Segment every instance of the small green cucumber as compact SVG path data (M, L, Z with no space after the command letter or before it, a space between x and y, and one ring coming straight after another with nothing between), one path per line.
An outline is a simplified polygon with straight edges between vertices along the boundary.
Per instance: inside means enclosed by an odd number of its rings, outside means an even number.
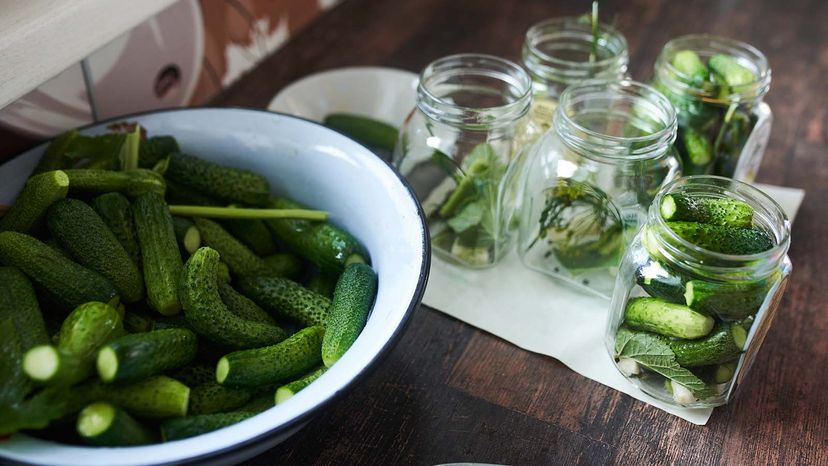
M249 412L255 414L257 414L267 410L275 406L274 401L274 396L270 393L264 393L253 398L247 403L236 409L237 412Z
M34 346L49 343L49 338L34 288L28 278L16 267L0 267L0 320L11 319L24 351Z
M267 180L262 176L251 171L233 168L217 164L192 156L179 153L175 153L170 156L169 164L165 176L174 181L191 189L218 200L229 202L237 202L252 205L261 206L266 205L270 190Z
M751 70L738 62L734 57L722 54L714 54L708 61L708 65L710 69L716 76L721 77L728 86L741 86L755 82L757 78Z
M247 412L230 412L226 413L207 414L196 416L188 416L180 418L165 420L161 425L161 433L162 437L165 442L183 439L200 435L210 432L238 423L255 415L255 413Z
M0 220L0 231L16 231L25 233L32 229L45 214L48 208L55 202L66 197L69 187L69 179L64 171L56 170L35 175L29 178L11 208Z
M66 167L68 162L66 154L71 144L79 135L78 130L72 129L54 138L46 149L34 170L33 174L38 174L55 170L59 170Z
M690 163L685 169L689 175L706 174L713 159L713 148L709 140L704 134L690 126L688 126L683 129L680 139L680 141L684 148Z
M666 336L688 339L700 338L709 334L714 324L713 318L699 313L686 306L665 302L656 298L631 298L627 304L624 315L625 323L634 329L650 331Z
M195 386L191 388L189 409L187 414L196 415L211 414L233 410L240 407L249 401L251 397L250 392L246 389L241 388L224 386L215 382L215 376L214 371L211 371L212 378L211 382Z
M64 171L69 179L69 192L95 192L99 193L114 192L120 192L130 197L136 197L148 193L164 194L166 185L163 176L152 170L138 169L127 171L118 171L94 169L68 169Z
M173 224L175 234L179 245L181 249L187 252L187 254L191 254L201 246L201 234L199 230L190 219L176 216L172 216Z
M151 419L161 419L186 415L189 401L190 388L178 381L169 377L160 375L147 378L130 384L114 386L99 383L95 388L101 401L108 401L124 409L137 417Z
M263 275L242 276L237 280L237 284L244 295L250 298L271 314L306 326L319 325L325 325L328 315L331 302L328 298L306 289L297 283L285 278Z
M16 267L26 274L34 283L47 290L61 307L71 310L84 303L94 301L118 303L118 295L112 284L100 274L72 261L42 242L28 235L15 232L0 232L0 262Z
M663 197L660 207L660 212L663 218L668 221L683 221L703 223L738 228L751 228L754 210L748 203L730 198L715 198L695 196L690 196L682 194L668 194Z
M181 152L176 139L173 136L156 136L147 138L141 141L139 148L139 166L143 168L151 169L164 159L174 153Z
M156 193L147 193L135 199L133 205L134 219L142 256L143 273L148 300L151 306L165 316L174 315L180 311L181 305L178 295L178 282L183 264L175 236L171 214L161 195Z
M325 331L320 325L303 329L280 343L270 346L233 352L226 355L220 359L216 367L216 380L222 385L242 387L254 387L277 383L302 374L320 365L322 361L321 356L322 339Z
M170 376L188 386L193 387L210 383L215 383L215 367L202 364L192 364L180 368L172 372Z
M76 431L83 440L90 445L111 447L124 446L133 446L153 443L157 441L157 436L153 431L116 406L105 402L97 402L88 405L80 411L76 424Z
M345 113L333 113L326 116L323 121L324 125L348 136L360 143L372 147L382 149L388 151L393 151L397 140L398 130L393 126L381 121L360 115Z
M636 283L646 292L652 297L659 298L672 303L680 304L684 304L684 286L682 277L669 271L660 261L650 259L638 268L635 273Z
M134 303L144 297L144 282L140 271L127 252L97 213L88 205L82 201L74 199L63 199L53 204L48 210L47 221L49 230L63 248L67 250L80 264L100 274L109 280L115 288L123 303Z
M196 226L201 234L202 239L205 245L215 250L220 254L222 261L227 264L231 272L235 275L244 275L259 272L265 270L265 262L248 248L229 233L216 222L212 220L204 218L195 218L194 221Z
M322 358L325 366L330 367L343 356L356 340L366 323L377 292L377 275L369 265L361 263L354 263L347 266L337 282L329 312L322 348Z
M290 253L277 253L263 258L267 274L287 278L293 280L301 274L303 269L303 264L301 259L295 255Z
M684 296L686 304L693 309L706 314L714 314L725 321L740 320L756 313L760 308L766 297L769 287L766 281L742 283L713 283L701 280L691 280L686 283Z
M681 50L674 55L671 61L672 66L687 79L688 83L699 86L707 80L709 76L709 72L707 67L693 50Z
M679 236L695 245L708 250L721 253L739 255L757 254L769 250L774 246L774 242L768 234L762 230L746 228L734 228L723 226L690 222L680 222L668 222L669 227Z
M180 284L180 293L185 315L187 321L197 333L214 343L229 348L253 348L271 345L285 339L288 334L278 326L264 324L243 319L232 313L223 302L218 290L217 277L218 252L208 247L202 247L191 256L185 265Z
M245 320L271 325L277 325L276 321L265 311L254 302L234 289L229 283L219 280L218 279L217 284L219 293L223 302L227 307L229 311Z
M93 208L114 235L136 265L140 268L141 264L140 257L140 249L134 224L134 220L130 201L121 193L114 192L102 194L93 199L92 204Z
M668 344L675 355L677 363L685 367L694 367L725 363L739 357L746 341L746 331L739 324L724 324L715 326L710 334L703 338L691 340L669 340Z
M278 388L275 394L275 404L281 404L315 381L327 370L327 366L322 366L294 381L282 386Z
M211 206L220 206L222 203L205 195L166 178L166 199L168 203L180 205Z
M24 351L19 334L12 319L5 317L0 317L0 407L5 411L21 402L31 389L31 385L22 368L22 363ZM4 421L0 418L0 436L10 433L6 427Z
M173 369L187 364L195 358L197 349L197 342L196 335L190 330L181 328L156 330L144 333L125 335L105 345L97 353L97 370L102 381L110 382L135 381Z
M275 253L278 248L274 240L271 232L263 220L257 219L225 219L221 223L232 236L236 238L248 247L255 254L263 257ZM231 207L241 207L235 206L231 205Z
M317 293L329 299L333 297L334 292L339 275L328 274L326 273L318 272L313 274L305 286L309 290Z

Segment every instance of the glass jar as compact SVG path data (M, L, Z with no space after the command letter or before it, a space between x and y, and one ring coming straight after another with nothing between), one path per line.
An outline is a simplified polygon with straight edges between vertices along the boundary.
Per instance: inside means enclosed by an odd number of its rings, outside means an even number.
M666 403L688 407L712 407L727 403L732 397L736 386L742 382L773 320L791 270L791 264L786 254L790 243L790 224L780 206L768 196L750 185L727 178L711 176L690 176L673 182L661 191L650 208L647 222L629 246L621 264L611 304L606 337L607 348L620 372L644 392ZM694 245L675 233L661 215L660 207L665 196L676 194L698 198L730 198L747 203L753 209L752 226L768 234L774 246L763 252L747 255L722 254ZM651 328L655 333L638 331L642 323L632 324L630 310L634 302L639 311L647 307L655 316L672 306L678 310L667 331ZM677 329L681 332L693 331L682 335L692 340L663 336ZM692 320L685 316L691 308Z
M621 33L609 25L600 24L598 38L593 52L593 33L588 19L571 17L546 20L535 24L527 31L522 49L522 60L531 77L534 96L531 113L531 118L541 133L551 128L554 112L559 98L565 88L572 84L590 79L599 79L610 80L623 78L627 70L628 62L627 41Z
M393 163L406 178L421 202L428 221L433 251L442 258L459 265L478 268L492 266L502 257L510 243L509 227L512 203L508 180L512 179L510 166L519 148L519 135L525 131L531 99L531 81L525 70L512 62L489 55L461 54L438 59L422 70L417 92L417 105L403 125L393 156Z
M771 72L767 59L760 51L748 44L730 39L708 35L688 35L671 40L663 48L654 67L654 86L667 96L677 108L679 131L676 146L682 158L685 175L712 174L749 182L755 178L769 137L772 118L770 107L761 101L770 88Z
M563 93L550 130L529 149L520 161L521 175L517 191L519 226L518 251L525 265L537 271L561 278L586 290L608 297L612 292L616 271L626 244L646 218L647 208L662 186L680 176L680 162L671 147L677 133L675 112L669 101L650 86L627 80L617 81L587 81L571 86Z

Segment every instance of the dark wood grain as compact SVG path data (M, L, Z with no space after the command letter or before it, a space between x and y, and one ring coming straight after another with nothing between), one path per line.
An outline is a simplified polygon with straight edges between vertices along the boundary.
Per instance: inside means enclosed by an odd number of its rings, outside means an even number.
M775 114L771 138L758 181L804 188L808 193L794 226L791 252L794 272L777 318L740 393L730 405L716 409L707 427L697 427L580 376L553 359L525 351L423 306L401 341L375 373L291 439L253 460L251 464L429 464L464 461L522 464L828 464L828 276L824 268L828 248L828 2L797 0L714 0L692 1L621 0L602 2L602 13L627 35L631 51L631 75L648 80L655 57L667 39L687 33L709 32L748 41L765 52L773 68L773 87L767 98ZM459 52L485 52L517 60L524 31L534 22L553 16L581 14L588 2L541 0L348 0L303 32L218 98L215 104L264 107L283 86L309 73L342 66L384 65L417 71L436 57Z

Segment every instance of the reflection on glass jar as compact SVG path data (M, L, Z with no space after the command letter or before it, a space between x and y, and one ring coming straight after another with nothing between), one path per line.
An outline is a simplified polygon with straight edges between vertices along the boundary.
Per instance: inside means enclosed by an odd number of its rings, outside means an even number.
M522 49L522 60L533 81L533 99L531 118L541 133L551 128L555 108L562 93L569 85L590 79L599 79L610 80L623 78L627 70L628 62L627 42L622 34L611 26L604 24L599 25L597 40L594 40L590 20L586 17L579 18L559 18L543 21L534 25L527 31Z
M421 74L417 94L417 106L405 121L393 155L393 163L407 179L421 202L427 216L434 252L443 258L460 265L471 267L485 267L493 265L505 252L509 245L511 216L513 201L511 163L519 148L519 135L525 131L528 111L531 103L531 85L529 77L521 67L509 61L487 55L463 54L442 58L428 65Z
M621 264L611 304L606 337L607 348L621 373L646 393L666 403L690 407L712 407L727 403L733 396L735 387L742 382L774 317L792 266L787 256L790 239L790 224L779 205L756 188L734 180L712 176L693 176L676 180L659 193L649 211L647 222L629 246Z
M519 226L518 251L525 265L540 272L559 277L595 293L607 296L612 292L617 267L625 246L646 217L647 208L661 187L680 175L680 162L671 147L676 135L676 119L673 107L665 97L647 85L625 80L621 81L587 81L571 86L563 93L553 121L553 128L527 150L518 163L521 175L517 190Z
M725 38L707 35L688 35L671 40L664 46L654 68L654 86L666 95L677 108L679 130L676 146L682 157L685 175L713 174L750 182L755 178L769 136L772 117L770 108L761 101L770 88L771 70L765 56L758 50L748 44Z

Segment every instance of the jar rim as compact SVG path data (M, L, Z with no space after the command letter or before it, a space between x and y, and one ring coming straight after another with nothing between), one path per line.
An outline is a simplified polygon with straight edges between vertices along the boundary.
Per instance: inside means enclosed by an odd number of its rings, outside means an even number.
M417 106L428 116L447 124L462 125L470 129L484 129L510 124L528 113L532 98L530 77L522 67L508 60L493 55L472 53L464 53L443 57L429 63L422 71L419 77ZM490 78L503 82L511 89L516 91L509 102L502 105L490 106L478 106L460 105L436 93L434 89L440 78L451 77L464 74Z
M691 34L672 39L665 44L660 53L654 66L657 79L674 92L681 94L687 94L710 103L726 104L761 99L766 95L770 88L772 73L769 63L765 55L757 48L748 43L724 37L708 34ZM735 86L728 86L730 92L723 97L719 95L720 86L715 86L711 88L702 88L689 83L691 79L672 65L672 57L678 52L684 50L691 50L695 52L704 54L721 53L733 56L749 63L755 76L755 81Z
M526 31L524 42L524 52L529 52L546 62L558 65L562 67L577 68L584 70L590 70L606 68L622 60L626 63L628 46L625 38L622 33L609 24L599 22L599 31L607 34L618 46L618 51L609 46L609 42L599 43L603 50L610 52L609 56L600 60L591 61L582 61L568 60L548 54L537 48L537 40L542 33L552 30L563 32L569 30L588 33L590 37L587 41L591 43L591 25L582 22L576 17L564 17L544 20L534 24Z

